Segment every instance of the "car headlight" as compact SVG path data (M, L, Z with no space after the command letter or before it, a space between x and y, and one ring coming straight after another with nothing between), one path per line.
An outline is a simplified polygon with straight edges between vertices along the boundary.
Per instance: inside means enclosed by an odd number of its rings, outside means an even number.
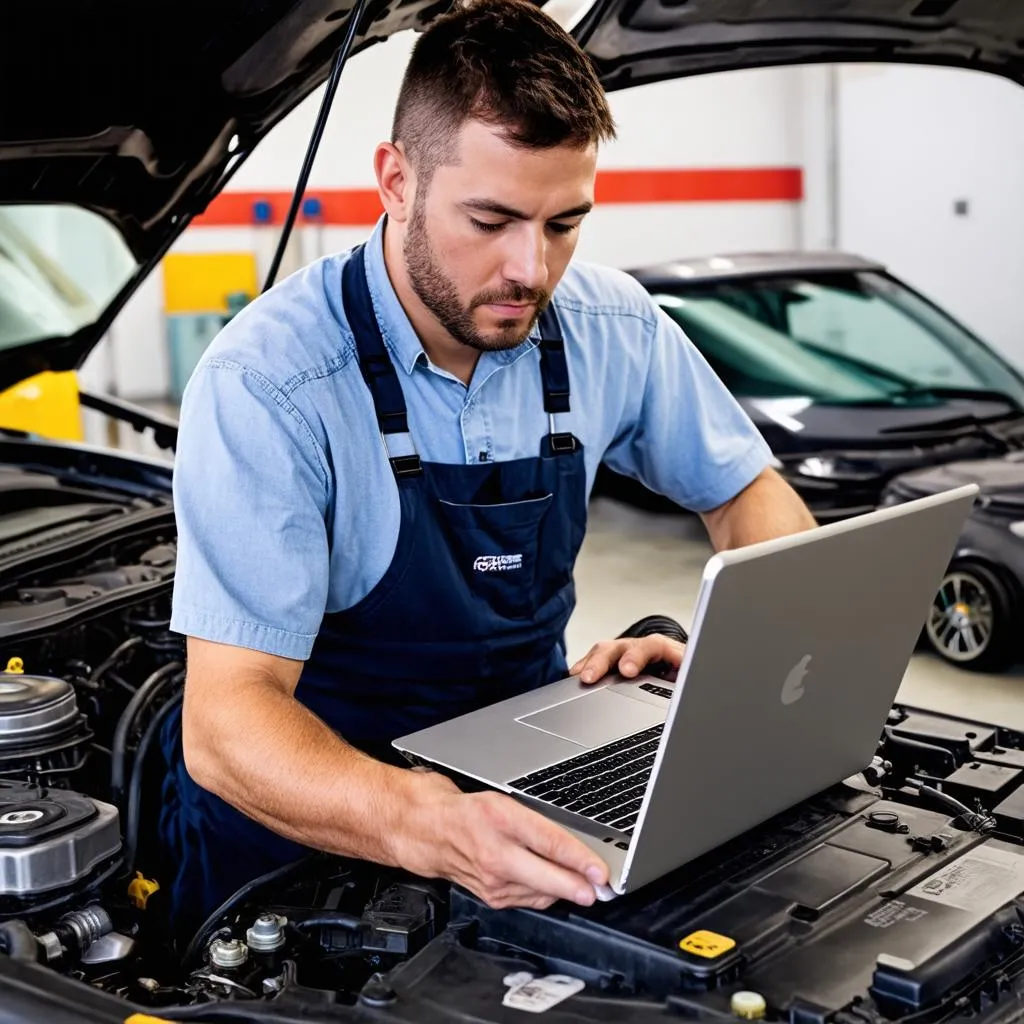
M811 456L796 464L795 468L797 473L804 476L818 478L826 478L834 476L840 471L840 462L834 458L821 456Z

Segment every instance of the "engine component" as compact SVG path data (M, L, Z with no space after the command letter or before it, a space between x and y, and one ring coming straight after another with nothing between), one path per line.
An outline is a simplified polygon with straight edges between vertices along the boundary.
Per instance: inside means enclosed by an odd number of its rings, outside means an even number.
M97 866L117 854L121 845L118 814L113 806L67 790L48 789L35 784L0 780L0 896L22 896L41 893L71 885L81 880Z
M66 784L69 775L82 766L88 753L88 745L93 735L78 705L74 688L64 680L23 674L9 670L0 675L0 777L10 777L47 784Z
M14 959L32 962L36 960L38 947L35 937L24 921L14 919L0 924L0 952Z
M285 927L287 919L279 915L267 913L261 914L247 931L246 940L248 946L251 950L259 952L271 952L281 947L286 942Z
M93 942L81 957L82 964L89 965L97 965L113 963L127 959L135 949L135 940L121 933L112 931Z
M731 996L730 1007L735 1016L747 1020L757 1020L763 1018L767 1011L766 1001L760 993L748 991L737 991Z
M237 939L215 939L208 948L210 963L214 966L221 969L229 969L238 967L244 964L248 958L249 950L245 943Z

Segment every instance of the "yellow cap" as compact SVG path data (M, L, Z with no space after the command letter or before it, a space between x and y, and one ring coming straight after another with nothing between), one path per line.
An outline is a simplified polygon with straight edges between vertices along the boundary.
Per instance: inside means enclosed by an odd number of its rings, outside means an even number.
M23 674L24 670L24 664L22 659L18 657L11 657L8 662L5 671L6 674Z
M730 1007L733 1013L738 1017L748 1020L754 1020L763 1018L767 1010L766 1001L761 994L749 991L738 991L732 995Z
M679 941L679 948L685 952L708 959L714 959L730 951L735 948L736 942L732 938L707 930L697 930Z
M159 883L154 880L147 879L137 870L136 877L128 884L128 894L133 905L139 909L145 909L148 899L152 894L160 889Z

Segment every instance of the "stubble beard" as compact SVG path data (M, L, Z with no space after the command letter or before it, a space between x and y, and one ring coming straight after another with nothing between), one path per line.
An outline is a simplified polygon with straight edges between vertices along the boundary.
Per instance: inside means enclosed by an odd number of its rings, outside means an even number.
M500 351L515 348L526 340L550 299L546 291L529 289L514 283L499 291L481 292L472 299L467 307L462 304L454 283L441 267L430 245L422 201L417 197L403 244L403 250L409 282L421 302L456 341L479 352ZM534 303L534 313L526 327L518 320L499 320L497 334L486 336L480 333L473 320L472 311L482 305L501 303Z

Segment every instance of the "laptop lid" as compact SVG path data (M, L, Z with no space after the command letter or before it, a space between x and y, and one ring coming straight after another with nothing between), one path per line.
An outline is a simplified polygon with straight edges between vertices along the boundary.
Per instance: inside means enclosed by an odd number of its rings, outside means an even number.
M666 727L618 889L644 884L868 766L930 607L978 489L971 485L794 535L713 555L705 568L686 655L669 708Z

